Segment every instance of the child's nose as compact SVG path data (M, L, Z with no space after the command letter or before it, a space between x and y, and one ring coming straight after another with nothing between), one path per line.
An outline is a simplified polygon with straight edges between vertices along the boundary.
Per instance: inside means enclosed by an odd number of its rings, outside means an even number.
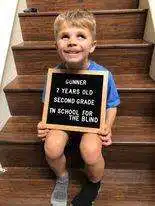
M76 38L72 37L69 39L69 43L67 43L71 46L73 46L77 45L77 43Z

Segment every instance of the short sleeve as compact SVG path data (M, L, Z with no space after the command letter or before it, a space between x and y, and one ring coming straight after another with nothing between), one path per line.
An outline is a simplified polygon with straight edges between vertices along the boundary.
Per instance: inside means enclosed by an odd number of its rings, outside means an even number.
M120 103L120 99L116 86L115 82L111 73L112 72L109 72L108 83L107 99L107 103L106 106L107 110L109 108L117 107Z

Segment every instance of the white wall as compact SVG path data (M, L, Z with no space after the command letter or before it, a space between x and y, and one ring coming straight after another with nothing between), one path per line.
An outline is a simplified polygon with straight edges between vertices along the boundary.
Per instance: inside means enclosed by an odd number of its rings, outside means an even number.
M3 72L4 67L7 53L10 39L12 28L14 20L15 13L18 0L1 0L0 5L0 40L0 83L1 83Z
M3 1L0 5L0 24L1 28L0 35L0 131L5 124L10 116L11 116L10 113L7 100L3 91L3 88L16 77L17 73L12 51L11 46L22 42L23 41L19 22L18 13L23 11L22 10L26 8L26 0L0 0Z

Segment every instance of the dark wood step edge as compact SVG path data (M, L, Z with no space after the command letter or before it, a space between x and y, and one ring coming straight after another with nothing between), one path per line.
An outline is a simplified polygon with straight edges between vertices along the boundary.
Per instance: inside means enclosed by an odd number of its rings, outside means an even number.
M92 10L92 13L96 15L105 14L119 14L134 13L145 13L149 10L147 9L119 9L121 10L117 9L119 10ZM36 13L19 13L18 16L20 17L24 17L24 16L28 17L29 15L29 17L34 16L56 16L62 12L38 12Z
M17 135L16 137L16 134L12 134L10 135L14 135L14 139L5 139L5 135L4 137L3 134L0 134L0 145L11 144L22 144L27 145L31 144L35 145L42 144L44 143L38 138L38 140L28 139L30 140L26 139L23 138L23 140L19 139ZM143 142L139 141L115 141L114 139L112 146L139 146L137 145L142 146L146 146L148 145L155 146L155 141L144 141L146 142L142 141ZM33 136L32 134L31 136ZM41 121L41 118L40 119ZM109 148L110 150L110 147Z
M105 44L99 44L95 47L98 49L107 48L112 48L110 49L115 48L144 48L148 47L153 48L154 46L154 44L148 42L145 42L141 43L137 43L133 44L132 42L132 44L128 43L129 44L125 43L126 44L121 43ZM50 44L52 45L44 44L44 45L37 43L39 44L32 44L34 43L27 45L25 45L23 43L16 45L12 46L12 50L48 50L46 49L51 50L56 50L56 49L55 45Z
M130 93L134 92L137 93L135 92L144 93L155 93L155 88L117 88L119 92L124 93ZM15 89L11 88L7 88L7 85L4 89L4 92L9 93L16 93L29 92L34 93L38 92L36 93L40 92L38 93L42 92L42 89L32 88L26 88L22 89L24 88Z

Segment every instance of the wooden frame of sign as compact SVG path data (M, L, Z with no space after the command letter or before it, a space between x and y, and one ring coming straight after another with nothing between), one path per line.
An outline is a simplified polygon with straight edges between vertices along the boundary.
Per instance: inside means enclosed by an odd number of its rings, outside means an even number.
M43 110L42 121L46 124L47 128L54 129L83 132L89 132L96 133L105 125L106 107L107 88L108 80L108 71L95 71L83 70L77 71L73 70L69 70L51 69L51 67L48 71L46 89L44 106Z

